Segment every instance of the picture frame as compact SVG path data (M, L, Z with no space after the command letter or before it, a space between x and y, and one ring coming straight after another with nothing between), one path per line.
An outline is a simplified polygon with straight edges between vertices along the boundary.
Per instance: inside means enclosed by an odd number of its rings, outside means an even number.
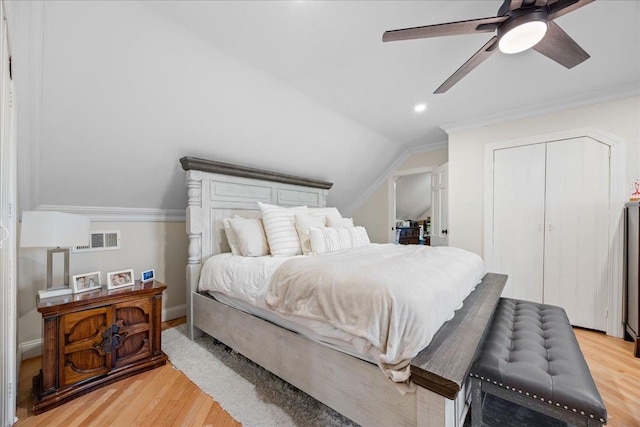
M101 288L100 281L100 270L95 272L85 273L72 276L72 287L73 293L80 293L89 291Z
M107 273L107 286L109 290L124 287L131 286L135 284L134 273L134 269L126 269Z
M152 281L156 280L155 279L155 273L153 269L148 270L144 271L141 274L141 282L144 283Z

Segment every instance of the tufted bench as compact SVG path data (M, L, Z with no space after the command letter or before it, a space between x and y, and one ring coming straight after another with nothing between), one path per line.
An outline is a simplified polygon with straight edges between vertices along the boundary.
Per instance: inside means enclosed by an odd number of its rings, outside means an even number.
M572 425L599 426L607 423L606 409L590 373L564 309L554 306L512 299L502 298L499 302L488 330L486 338L470 370L472 395L472 427L483 426L483 392L566 422Z

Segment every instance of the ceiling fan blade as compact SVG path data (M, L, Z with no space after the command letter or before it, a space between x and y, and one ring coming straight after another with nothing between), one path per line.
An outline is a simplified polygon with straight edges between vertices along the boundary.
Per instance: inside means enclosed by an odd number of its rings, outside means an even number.
M512 11L521 8L523 3L523 0L512 0L510 1L509 10L511 10Z
M506 16L493 17L431 25L418 27L386 31L383 35L383 42L405 40L446 36L469 34L477 32L492 32L503 22L509 17Z
M485 60L497 49L497 43L498 37L494 36L452 75L439 87L435 90L434 94L444 93Z
M571 12L579 8L591 3L596 0L548 0L549 12L549 19L552 20Z
M549 21L546 35L540 42L533 47L533 49L564 66L570 69L588 59L591 56L585 51L563 30L553 21Z

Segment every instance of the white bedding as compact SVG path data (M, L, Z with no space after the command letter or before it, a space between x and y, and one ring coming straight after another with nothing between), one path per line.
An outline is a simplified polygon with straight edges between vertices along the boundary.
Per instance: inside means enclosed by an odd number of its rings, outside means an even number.
M410 360L429 343L436 331L462 306L462 302L486 273L481 257L457 248L410 245L374 244L368 246L318 256L272 257L248 258L223 254L212 257L204 264L200 277L199 290L213 291L237 298L261 308L270 308L285 318L305 325L328 340L345 340L368 360L374 360L393 381L401 383L408 381Z

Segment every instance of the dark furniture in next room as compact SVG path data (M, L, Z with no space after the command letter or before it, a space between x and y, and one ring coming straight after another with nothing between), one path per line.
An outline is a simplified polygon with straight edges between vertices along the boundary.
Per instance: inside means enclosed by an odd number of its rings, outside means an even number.
M640 318L639 314L640 308L640 270L639 266L640 260L640 202L631 202L626 204L626 271L625 314L624 318L625 320L626 338L633 340L635 344L634 349L634 355L640 358Z

